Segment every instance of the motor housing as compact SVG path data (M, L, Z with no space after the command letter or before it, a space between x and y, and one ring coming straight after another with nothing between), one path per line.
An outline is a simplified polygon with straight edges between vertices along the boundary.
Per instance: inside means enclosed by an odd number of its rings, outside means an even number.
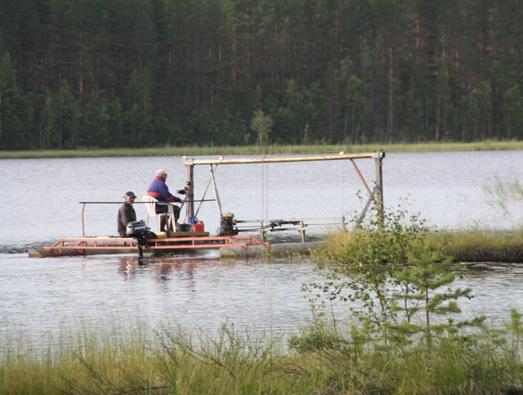
M138 237L144 237L149 231L144 221L142 220L138 220L140 221L132 221L127 224L126 229L126 234L129 236L140 238Z
M239 230L235 227L236 223L233 213L228 212L223 214L220 220L220 226L218 234L221 236L230 236L237 235Z

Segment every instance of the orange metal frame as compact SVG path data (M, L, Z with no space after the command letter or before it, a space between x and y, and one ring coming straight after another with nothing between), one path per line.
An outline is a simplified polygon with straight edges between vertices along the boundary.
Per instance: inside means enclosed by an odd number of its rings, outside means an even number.
M222 247L245 247L262 245L267 247L269 244L261 241L252 236L226 236L220 237L178 237L148 240L146 245L142 247L144 251L155 250L178 250L209 249L218 249ZM83 237L79 238L68 238L62 239L49 246L44 247L45 250L51 251L59 254L63 250L72 250L79 251L90 250L109 251L121 251L138 250L138 241L134 238L108 237Z

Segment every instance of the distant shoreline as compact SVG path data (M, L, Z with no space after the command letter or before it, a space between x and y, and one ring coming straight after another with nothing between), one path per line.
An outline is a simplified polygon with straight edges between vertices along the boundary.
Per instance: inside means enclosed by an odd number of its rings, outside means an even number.
M274 154L301 154L324 153L336 153L342 151L346 153L355 152L372 152L376 151L395 152L445 152L468 151L496 151L523 150L523 140L498 141L492 140L473 142L443 142L411 143L405 144L397 143L389 144L383 143L349 145L345 144L327 145L320 144L314 145L281 145L259 146L255 145L243 146L188 146L184 147L168 146L149 148L122 148L100 149L48 150L0 151L0 159L60 158L112 157L163 156L185 156L239 155Z

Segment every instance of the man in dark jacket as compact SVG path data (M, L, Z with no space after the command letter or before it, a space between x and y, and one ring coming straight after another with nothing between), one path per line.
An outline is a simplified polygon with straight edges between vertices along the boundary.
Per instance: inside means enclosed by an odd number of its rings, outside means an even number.
M165 203L163 204L156 204L156 213L168 213L169 209L167 203L181 202L181 199L171 194L166 184L167 172L163 169L158 169L155 173L155 177L151 183L147 191L147 194L157 199L159 203ZM175 223L179 219L180 207L173 205L172 206L175 218ZM165 231L167 221L164 215L161 222L161 230Z
M124 201L123 205L119 208L117 222L118 232L121 237L126 237L126 227L129 222L136 221L136 214L134 209L132 205L136 197L136 195L131 191L125 193L124 197Z

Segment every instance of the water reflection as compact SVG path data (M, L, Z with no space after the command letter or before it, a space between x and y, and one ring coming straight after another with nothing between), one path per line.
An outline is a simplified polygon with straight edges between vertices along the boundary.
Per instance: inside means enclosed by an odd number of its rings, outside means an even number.
M200 267L208 267L213 265L220 264L220 261L213 258L206 258L190 256L169 255L157 256L148 256L140 257L133 255L131 256L121 256L117 257L118 265L118 271L125 281L136 281L136 277L141 275L154 273L154 277L159 284L169 281L174 281L177 279L183 279L184 286L194 291L195 285L195 271Z
M9 254L6 259L0 259L0 290L5 291L0 293L0 335L15 337L23 332L36 342L61 329L64 324L78 329L77 321L88 323L89 327L122 329L145 325L149 328L178 327L188 331L205 331L211 333L227 321L237 329L257 333L284 334L293 333L310 322L311 314L306 296L301 290L302 285L321 280L314 265L306 261L294 262L284 259L249 261L241 260L221 261L207 255L193 257L186 255L149 256L141 260L135 255L74 257L34 259L21 255ZM523 265L505 265L489 271L481 270L466 273L464 277L455 283L455 287L471 287L475 296L473 300L460 303L466 316L484 314L490 319L507 320L511 307L523 311ZM337 319L344 319L349 315L347 304L333 304Z
M137 267L141 265L143 260L136 256L124 256L119 258L119 272L121 273L124 280L131 280L135 278L136 274Z

